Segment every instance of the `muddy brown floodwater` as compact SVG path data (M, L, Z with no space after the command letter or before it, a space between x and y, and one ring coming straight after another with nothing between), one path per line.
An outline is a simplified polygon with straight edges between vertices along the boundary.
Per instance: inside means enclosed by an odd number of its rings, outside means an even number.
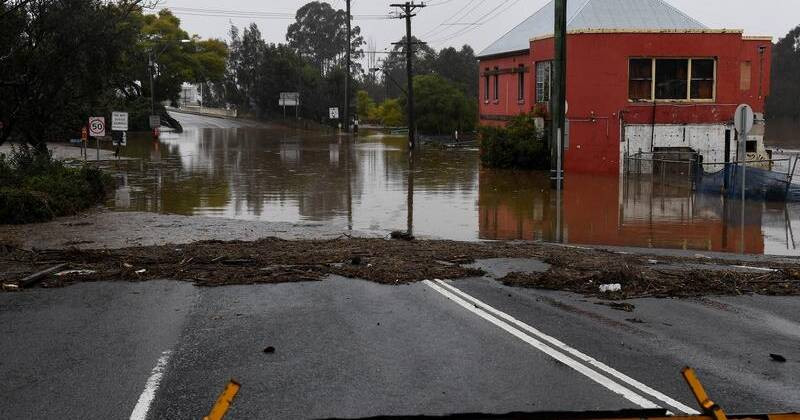
M386 233L411 227L415 236L465 241L486 240L561 240L568 243L663 248L784 255L800 255L794 231L800 224L800 204L744 202L745 216L741 217L742 202L693 193L688 185L663 185L650 180L578 175L568 175L561 202L550 189L546 173L481 169L477 147L422 146L413 161L409 160L403 137L364 132L354 139L329 133L319 134L268 127L210 127L202 118L176 114L186 127L183 134L166 134L158 143L145 136L131 136L125 155L139 160L116 163L118 190L108 205L117 210L207 216L255 221L324 226L330 230ZM781 146L788 149L795 141L785 141Z

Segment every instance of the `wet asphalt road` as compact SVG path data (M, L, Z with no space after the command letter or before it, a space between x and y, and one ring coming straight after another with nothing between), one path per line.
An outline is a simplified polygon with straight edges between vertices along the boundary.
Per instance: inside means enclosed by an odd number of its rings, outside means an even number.
M0 294L0 378L0 410L5 418L71 418L98 419L129 418L151 382L152 400L145 407L148 419L199 418L206 414L227 380L233 376L244 385L227 418L305 418L444 413L472 411L487 412L640 408L636 404L436 291L427 283L388 287L358 280L332 278L323 282L203 288L179 282L81 284L62 289ZM456 281L449 284L483 302L474 308L494 307L684 404L696 407L679 374L684 365L694 366L714 399L731 412L800 411L800 313L797 298L755 296L690 300L637 299L634 313L617 311L574 294L508 288L489 278ZM151 374L161 357L165 367L159 385L153 388ZM785 363L771 362L768 353L780 353L789 360ZM634 387L625 386L646 399L659 402ZM273 355L262 352L267 345L276 347Z

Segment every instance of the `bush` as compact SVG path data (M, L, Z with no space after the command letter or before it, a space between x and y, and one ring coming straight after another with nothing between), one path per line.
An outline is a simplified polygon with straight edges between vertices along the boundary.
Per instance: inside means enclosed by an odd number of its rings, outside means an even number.
M505 127L480 127L481 141L481 160L484 165L495 168L535 169L550 169L550 152L546 141L541 138L541 134L535 125L535 118L533 114L522 114L515 118Z
M58 216L70 215L103 201L113 185L111 177L98 169L86 166L79 168L71 168L64 166L62 162L53 159L48 151L39 151L24 145L17 149L13 149L10 156L0 155L0 200L0 224L17 224L46 221Z

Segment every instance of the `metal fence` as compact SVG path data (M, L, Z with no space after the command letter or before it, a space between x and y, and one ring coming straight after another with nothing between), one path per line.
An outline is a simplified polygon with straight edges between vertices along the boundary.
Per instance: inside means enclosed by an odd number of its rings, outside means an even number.
M662 185L683 186L691 186L698 170L699 155L695 152L681 151L667 151L663 152L638 152L634 154L626 154L624 158L625 178L638 177L649 177L652 181Z

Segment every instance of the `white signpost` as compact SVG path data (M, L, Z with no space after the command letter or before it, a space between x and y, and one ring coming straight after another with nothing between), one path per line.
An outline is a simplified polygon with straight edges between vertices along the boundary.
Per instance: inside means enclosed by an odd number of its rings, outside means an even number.
M128 131L128 112L112 112L112 131Z
M96 158L99 163L100 160L100 146L99 148L100 137L105 137L106 133L105 118L103 117L90 117L88 127L89 125L89 136L96 138Z
M105 137L106 133L105 118L103 117L89 117L89 133L91 137Z
M295 107L296 118L299 118L300 92L280 92L279 106L283 107L284 119L286 115L286 106Z
M329 118L332 120L338 120L339 118L339 108L337 107L333 107L329 108Z
M741 239L742 247L742 252L744 252L744 223L745 211L746 189L746 177L747 155L746 147L748 136L754 125L754 113L752 108L746 104L740 104L737 108L734 115L734 125L739 137L739 141L741 149L740 155L741 159L742 175L741 195L742 207L741 221L742 227Z
M280 94L279 105L284 107L289 106L299 106L300 100L300 96L299 92L282 92Z
M742 104L738 106L734 115L734 122L736 131L740 134L740 139L746 139L746 135L751 131L754 125L754 110L748 105Z

